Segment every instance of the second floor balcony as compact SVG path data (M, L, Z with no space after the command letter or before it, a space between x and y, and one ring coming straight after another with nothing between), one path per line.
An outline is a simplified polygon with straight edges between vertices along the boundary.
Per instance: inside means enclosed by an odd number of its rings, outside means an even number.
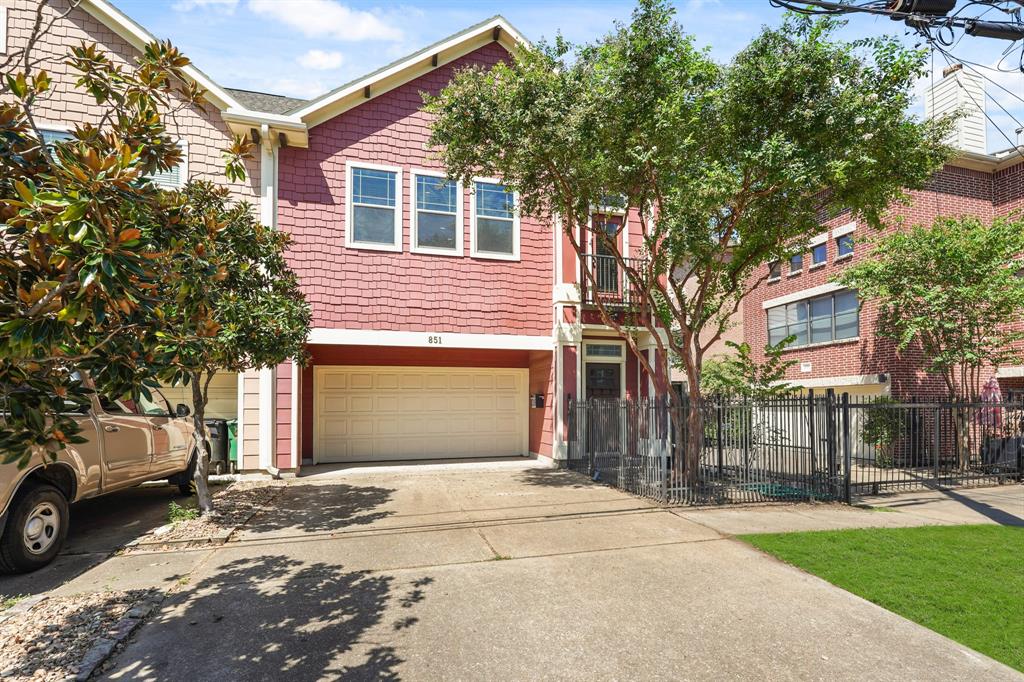
M627 273L615 256L600 254L586 254L581 257L582 267L586 270L580 279L581 299L583 305L597 306L599 302L609 309L638 308L645 298L630 283ZM622 260L628 268L641 264L641 259L626 258ZM586 274L587 270L593 274L594 283Z

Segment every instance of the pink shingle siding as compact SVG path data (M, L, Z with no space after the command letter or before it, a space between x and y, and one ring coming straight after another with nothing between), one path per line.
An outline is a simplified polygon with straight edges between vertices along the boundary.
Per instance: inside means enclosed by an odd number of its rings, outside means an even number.
M283 149L280 155L279 226L294 237L289 259L313 308L313 327L330 328L538 335L551 333L551 295L553 283L553 227L524 216L520 230L520 261L514 262L470 257L470 188L463 188L464 257L411 254L409 202L412 168L442 170L425 147L429 133L427 113L422 112L421 91L438 92L458 69L474 64L490 65L507 56L503 48L494 42L454 62L374 98L310 130L309 149ZM362 250L345 247L346 160L402 167L401 199L403 249L402 253Z
M37 68L45 69L53 81L53 89L37 102L34 113L40 127L73 127L77 124L98 122L102 110L88 94L75 86L76 74L65 62L70 48L83 44L95 43L116 66L133 67L138 51L114 32L81 8L75 8L63 19L55 22L50 32L37 43L32 53L40 60ZM204 108L190 107L178 112L165 122L171 135L187 142L188 170L190 176L230 186L236 197L253 202L259 197L259 174L258 159L253 159L247 164L248 180L242 183L228 183L224 175L224 166L221 151L231 143L232 136L215 105L207 104ZM8 7L8 52L21 49L29 38L37 4L34 0L5 0L2 4ZM44 21L69 10L67 0L50 0L44 8Z

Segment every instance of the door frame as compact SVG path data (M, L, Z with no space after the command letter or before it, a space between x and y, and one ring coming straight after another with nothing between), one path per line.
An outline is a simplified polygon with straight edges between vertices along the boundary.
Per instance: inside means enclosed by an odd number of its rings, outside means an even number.
M529 398L529 368L511 367L494 367L440 366L418 365L413 366L397 365L360 365L325 364L313 366L312 388L313 401L312 418L312 452L313 464L333 464L338 462L322 462L320 436L318 427L320 415L319 389L322 385L322 374L326 371L341 369L352 370L403 370L408 371L427 370L446 373L477 372L494 372L519 374L523 382L526 397ZM529 456L529 402L525 400L515 408L522 421L523 427L519 437L522 456Z
M628 350L624 341L614 338L584 338L580 341L584 349L581 355L582 365L580 375L581 390L580 394L586 401L587 391L587 364L591 362L598 364L620 364L620 392L619 399L623 400L626 396L626 354ZM607 356L591 356L588 351L590 344L603 345L616 345L620 347L621 351L618 358Z

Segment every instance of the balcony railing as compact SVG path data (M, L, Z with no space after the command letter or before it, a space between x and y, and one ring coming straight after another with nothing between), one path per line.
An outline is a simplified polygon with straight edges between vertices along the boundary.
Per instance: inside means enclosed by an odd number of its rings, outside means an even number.
M615 256L609 255L587 254L582 256L583 267L588 271L593 273L596 286L592 284L590 279L584 272L580 284L583 304L596 306L599 300L604 306L612 308L633 307L639 305L644 298L633 288L624 269L620 265ZM639 264L640 259L622 259L629 268Z

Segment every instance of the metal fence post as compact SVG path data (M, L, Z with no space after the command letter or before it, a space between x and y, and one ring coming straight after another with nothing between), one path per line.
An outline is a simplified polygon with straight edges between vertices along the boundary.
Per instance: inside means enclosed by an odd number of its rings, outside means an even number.
M724 475L723 439L722 408L720 399L719 399L716 406L717 456L717 464L718 476L721 481Z
M940 476L940 443L941 439L940 430L940 421L941 411L939 407L933 408L933 441L934 475L936 484L938 484Z
M842 426L843 448L843 467L844 471L843 478L844 491L843 493L844 499L847 504L851 504L851 471L852 459L850 435L850 423L849 394L845 392L842 396Z

